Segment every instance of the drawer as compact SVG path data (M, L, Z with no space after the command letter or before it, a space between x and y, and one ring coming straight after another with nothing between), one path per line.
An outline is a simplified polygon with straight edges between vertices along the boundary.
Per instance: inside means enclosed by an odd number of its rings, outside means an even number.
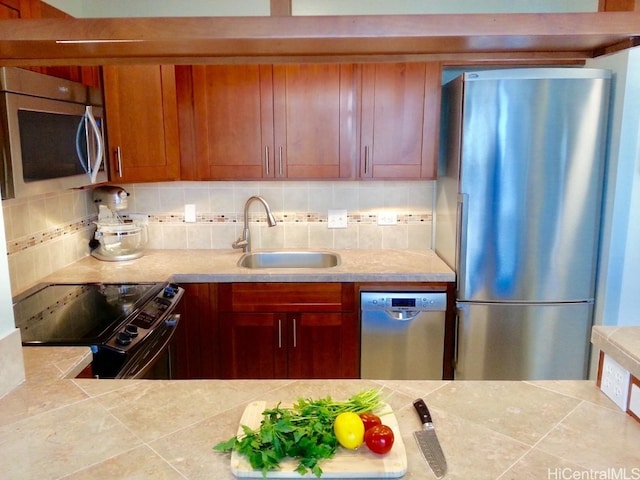
M350 311L354 309L354 294L353 284L333 283L234 283L232 284L220 284L220 311L244 312L277 311L287 312L336 311Z

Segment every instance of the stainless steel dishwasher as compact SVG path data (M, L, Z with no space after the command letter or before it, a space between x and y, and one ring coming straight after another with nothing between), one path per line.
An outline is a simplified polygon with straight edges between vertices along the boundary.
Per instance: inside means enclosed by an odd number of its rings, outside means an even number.
M443 366L446 296L445 292L378 292L364 291L360 293L361 319L361 378L374 379L430 379L439 380L443 378Z

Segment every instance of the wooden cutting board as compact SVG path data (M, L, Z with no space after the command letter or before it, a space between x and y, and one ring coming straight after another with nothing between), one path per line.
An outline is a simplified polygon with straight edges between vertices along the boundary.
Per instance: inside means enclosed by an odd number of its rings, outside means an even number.
M377 412L381 417L384 424L390 427L394 433L395 440L391 451L385 455L379 455L372 452L363 444L358 450L354 451L339 447L335 456L320 463L323 473L322 478L397 478L403 476L407 470L407 461L405 447L400 434L397 418L387 403ZM240 420L240 425L237 435L243 435L242 425L246 425L254 429L258 429L263 418L262 413L267 407L267 401L256 401L247 405ZM231 471L238 478L262 478L262 472L251 468L247 458L243 455L233 451L231 457ZM286 459L281 462L281 469L277 471L272 471L267 474L267 478L316 478L313 474L308 474L304 477L295 472L297 461L293 459Z

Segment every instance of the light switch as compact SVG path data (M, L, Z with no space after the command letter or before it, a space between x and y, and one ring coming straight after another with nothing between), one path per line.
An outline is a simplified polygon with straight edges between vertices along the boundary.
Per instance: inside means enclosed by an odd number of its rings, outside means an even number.
M347 220L348 222L347 213L347 209L329 209L328 212L328 228L332 229L339 228L347 228Z
M185 204L184 218L186 223L195 223L196 221L196 205L194 204Z

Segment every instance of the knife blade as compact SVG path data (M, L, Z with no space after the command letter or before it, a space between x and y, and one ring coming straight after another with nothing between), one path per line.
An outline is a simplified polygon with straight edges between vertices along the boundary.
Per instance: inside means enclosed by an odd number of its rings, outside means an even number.
M414 407L419 415L423 428L421 431L414 432L414 436L417 442L419 448L423 456L438 479L442 477L447 473L447 465L445 457L438 439L435 430L430 413L424 401L420 397L413 402Z

